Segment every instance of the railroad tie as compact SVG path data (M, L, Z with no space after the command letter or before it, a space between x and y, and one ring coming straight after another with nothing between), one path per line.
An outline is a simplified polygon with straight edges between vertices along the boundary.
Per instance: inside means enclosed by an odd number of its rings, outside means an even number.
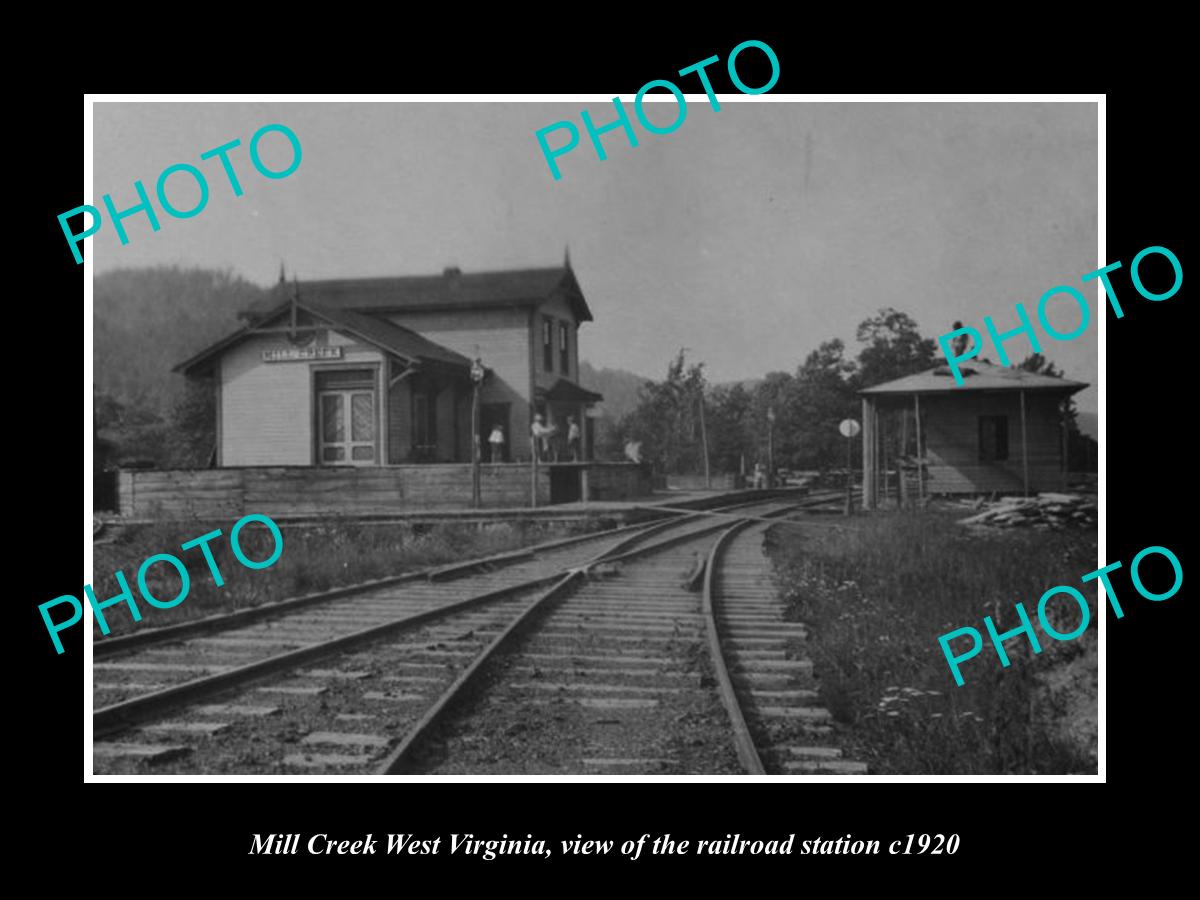
M135 758L151 763L165 762L191 753L191 747L177 745L94 742L93 747L93 759L111 760L125 758Z

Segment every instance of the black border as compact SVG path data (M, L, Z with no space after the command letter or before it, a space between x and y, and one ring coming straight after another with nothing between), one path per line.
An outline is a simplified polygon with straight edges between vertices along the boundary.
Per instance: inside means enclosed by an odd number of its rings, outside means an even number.
M78 589L79 572L63 558L82 526L75 486L79 423L73 412L80 385L73 352L60 329L36 329L37 312L49 306L76 309L84 272L68 255L55 216L81 202L79 152L84 99L75 91L43 94L33 115L40 129L33 176L23 180L22 225L34 227L32 265L18 256L10 265L24 269L27 301L13 311L42 336L9 347L13 367L43 373L47 390L24 393L14 414L49 430L42 451L15 464L9 496L20 510L22 555L20 605L26 614L26 657L20 672L23 748L20 772L44 792L28 826L62 829L68 809L81 819L87 864L120 848L118 835L168 836L172 854L194 853L217 866L200 866L195 881L229 882L229 862L267 878L327 879L335 885L364 869L395 874L524 872L615 871L625 877L650 865L709 878L741 863L803 873L815 864L844 878L861 876L865 857L743 858L656 857L627 864L615 856L545 861L516 856L466 862L460 857L247 857L251 833L324 833L353 838L369 832L461 833L613 838L670 832L678 836L814 836L901 837L911 832L960 833L960 854L917 866L936 879L950 865L999 876L1031 849L1065 861L1092 860L1096 842L1147 828L1149 821L1106 822L1096 798L1064 797L1060 785L908 784L883 787L815 784L434 784L282 786L248 802L244 786L138 788L132 803L124 786L81 786L82 630L68 633L62 658L49 647L35 604ZM1114 277L1127 315L1107 320L1107 559L1125 561L1150 543L1171 547L1188 570L1181 519L1189 477L1186 288L1167 302L1151 303L1134 296L1126 277ZM1168 768L1186 771L1189 722L1184 665L1188 657L1185 591L1160 604L1142 600L1118 577L1126 618L1107 618L1107 780L1128 787ZM713 35L654 41L605 32L584 47L577 34L526 52L458 53L452 66L409 49L389 62L388 78L350 77L365 87L418 91L477 90L470 82L486 71L488 91L600 92L630 97L643 82L731 48L736 41ZM1183 104L1167 90L1108 94L1107 119L1107 261L1128 261L1146 245L1169 246L1187 269L1183 231L1186 143L1173 137ZM781 59L781 78L773 92L845 91L843 70L815 74L808 50L820 33L748 28L746 35L768 41ZM872 865L874 872L912 873L912 862L901 863ZM953 90L1015 89L987 83ZM45 360L49 334L55 350L51 366Z

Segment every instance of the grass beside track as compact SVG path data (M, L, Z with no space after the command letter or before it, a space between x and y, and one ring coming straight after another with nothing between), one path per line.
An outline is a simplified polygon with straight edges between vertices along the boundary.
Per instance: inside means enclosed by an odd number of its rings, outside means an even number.
M113 572L123 571L143 617L140 623L133 622L123 603L104 610L113 636L146 627L160 627L216 614L232 612L301 595L513 550L539 543L613 527L615 523L598 517L568 525L531 522L418 526L407 524L362 524L334 520L318 526L280 526L285 547L277 562L264 570L249 570L235 559L228 542L229 526L209 545L225 583L217 588L199 547L183 552L179 546L213 529L193 521L164 522L127 528L116 541L94 544L93 590L99 602L121 591ZM171 553L188 565L191 589L185 600L171 609L159 609L143 601L138 593L137 572L144 558L163 553ZM180 576L168 562L160 562L148 569L147 583L152 595L167 601L179 594ZM259 523L250 523L239 534L240 547L250 559L267 559L273 550L270 532ZM102 637L98 624L94 624L95 637Z
M869 762L872 773L933 774L1051 774L1096 772L1096 591L1079 579L1097 567L1096 531L1011 530L984 534L959 527L962 509L884 512L848 520L856 527L842 531L781 526L771 530L767 543L791 617L810 626L806 649L813 660L823 703L840 723L846 755ZM1036 606L1043 592L1056 585L1075 585L1089 601L1093 620L1079 640L1058 643L1045 636L1036 621ZM962 665L965 686L957 687L938 642L938 636L968 625L985 634L982 653ZM991 615L1001 633L1020 625L1013 604L1023 601L1043 649L1033 656L1024 635L1005 643L1012 665L1002 668L984 631L983 615ZM1051 621L1060 632L1072 632L1080 620L1077 606L1061 597L1050 605Z

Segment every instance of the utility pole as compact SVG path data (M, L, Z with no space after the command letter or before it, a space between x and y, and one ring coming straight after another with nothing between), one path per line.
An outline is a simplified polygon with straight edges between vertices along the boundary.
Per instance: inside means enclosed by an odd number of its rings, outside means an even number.
M770 406L767 411L768 431L768 453L767 488L773 487L774 477L773 446L773 433L775 418L776 418L773 406Z
M712 490L712 483L710 466L709 449L707 438L705 418L705 401L703 388L701 388L699 396L699 417L703 450L703 459L706 485L706 489Z
M540 435L534 433L531 425L531 436L530 440L531 456L531 507L537 508L538 502L537 491L538 487L538 472L540 443L541 439ZM535 407L531 406L530 411L534 414Z
M481 505L481 486L479 418L479 404L480 388L485 375L485 369L477 356L471 366L470 375L473 386L471 439L472 451L472 501L474 509L479 509Z

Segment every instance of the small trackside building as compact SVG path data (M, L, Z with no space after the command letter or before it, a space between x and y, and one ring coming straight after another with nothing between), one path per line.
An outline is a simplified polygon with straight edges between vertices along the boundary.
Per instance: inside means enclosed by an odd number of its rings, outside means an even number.
M896 453L912 463L916 486L909 486L902 477L897 487L902 498L915 487L916 494L1032 493L1065 489L1068 463L1065 408L1069 397L1088 386L1080 382L974 361L959 367L965 383L958 385L948 366L943 365L862 390L863 440L863 506L876 508L880 495L889 491L886 473L898 462L888 456ZM890 430L890 443L883 435Z
M562 267L472 273L449 267L441 275L286 283L281 279L271 305L245 327L210 346L175 368L189 377L211 379L217 400L216 467L359 467L472 461L473 361L479 360L485 373L479 396L480 457L489 464L530 460L530 427L534 413L541 413L565 435L569 415L582 425L584 459L591 457L588 409L603 398L578 385L579 326L593 318L568 259ZM491 444L487 438L499 427L504 443Z

